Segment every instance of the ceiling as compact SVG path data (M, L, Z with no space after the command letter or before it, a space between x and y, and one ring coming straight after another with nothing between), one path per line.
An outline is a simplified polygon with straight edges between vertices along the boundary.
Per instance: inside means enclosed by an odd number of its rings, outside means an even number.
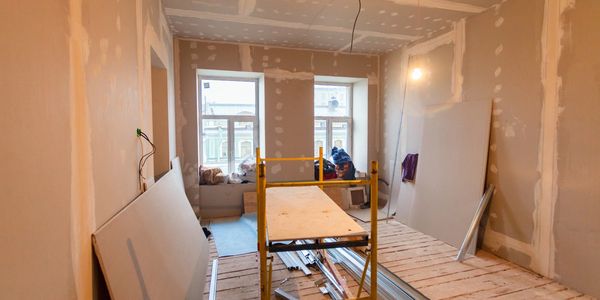
M230 42L337 51L349 51L353 25L358 9L358 0L162 0L172 32L178 37ZM412 41L451 29L452 22L468 16L479 13L502 0L362 0L362 8L356 26L354 37L353 52L378 54L397 49Z

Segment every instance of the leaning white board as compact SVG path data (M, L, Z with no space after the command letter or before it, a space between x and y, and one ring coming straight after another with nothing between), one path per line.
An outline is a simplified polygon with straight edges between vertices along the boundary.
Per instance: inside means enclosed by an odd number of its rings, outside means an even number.
M176 167L165 175L148 190L127 206L93 234L93 242L112 299L202 299L206 275L209 251L208 244L201 227L188 201L183 188L180 169Z
M458 248L465 236L484 190L488 150L491 110L491 101L473 101L441 105L429 106L424 117L422 144L419 156L415 185L415 198L410 215L410 226ZM472 242L469 252L473 254L476 242Z

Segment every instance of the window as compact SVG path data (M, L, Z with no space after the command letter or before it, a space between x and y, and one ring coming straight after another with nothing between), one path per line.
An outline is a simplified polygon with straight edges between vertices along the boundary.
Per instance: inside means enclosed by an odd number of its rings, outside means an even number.
M254 79L242 78L223 78L201 77L199 81L199 99L198 103L201 108L201 115L202 165L221 168L225 174L235 171L238 164L254 154L253 150L258 143L257 116L258 81Z
M322 83L316 82L314 90L314 113L315 117L314 132L314 146L315 156L318 156L319 151L319 147L324 147L324 153L326 157L330 157L331 149L334 147L342 148L351 154L352 122L352 84L330 83Z

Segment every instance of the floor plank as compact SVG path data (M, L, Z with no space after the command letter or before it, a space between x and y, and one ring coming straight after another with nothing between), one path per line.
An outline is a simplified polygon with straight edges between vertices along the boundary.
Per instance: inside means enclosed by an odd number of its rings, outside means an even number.
M393 220L391 221L379 221L379 262L431 299L593 299L587 296L484 251L479 251L475 256L470 255L461 263L454 261L457 249ZM259 281L257 252L243 255L219 258L217 290L217 299L258 299L259 295L258 291ZM330 298L321 294L314 282L324 276L317 271L312 269L314 275L306 276L300 271L288 271L277 255L274 255L272 290L279 287L298 298L319 300ZM354 293L359 284L351 278L345 270L338 266L339 270ZM218 257L213 237L209 238L211 260ZM208 299L211 265L210 263L205 286L205 299ZM370 230L370 223L357 222L366 230Z

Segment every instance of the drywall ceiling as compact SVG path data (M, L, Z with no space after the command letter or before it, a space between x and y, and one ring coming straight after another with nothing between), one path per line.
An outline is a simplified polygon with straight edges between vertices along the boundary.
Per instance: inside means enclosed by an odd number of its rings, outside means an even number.
M165 11L173 33L178 37L241 43L247 43L299 48L345 51L349 50L352 28L358 9L358 0L163 0ZM381 53L391 51L420 38L450 29L453 22L470 15L479 13L502 0L362 0L362 8L356 27L353 52L368 53Z

